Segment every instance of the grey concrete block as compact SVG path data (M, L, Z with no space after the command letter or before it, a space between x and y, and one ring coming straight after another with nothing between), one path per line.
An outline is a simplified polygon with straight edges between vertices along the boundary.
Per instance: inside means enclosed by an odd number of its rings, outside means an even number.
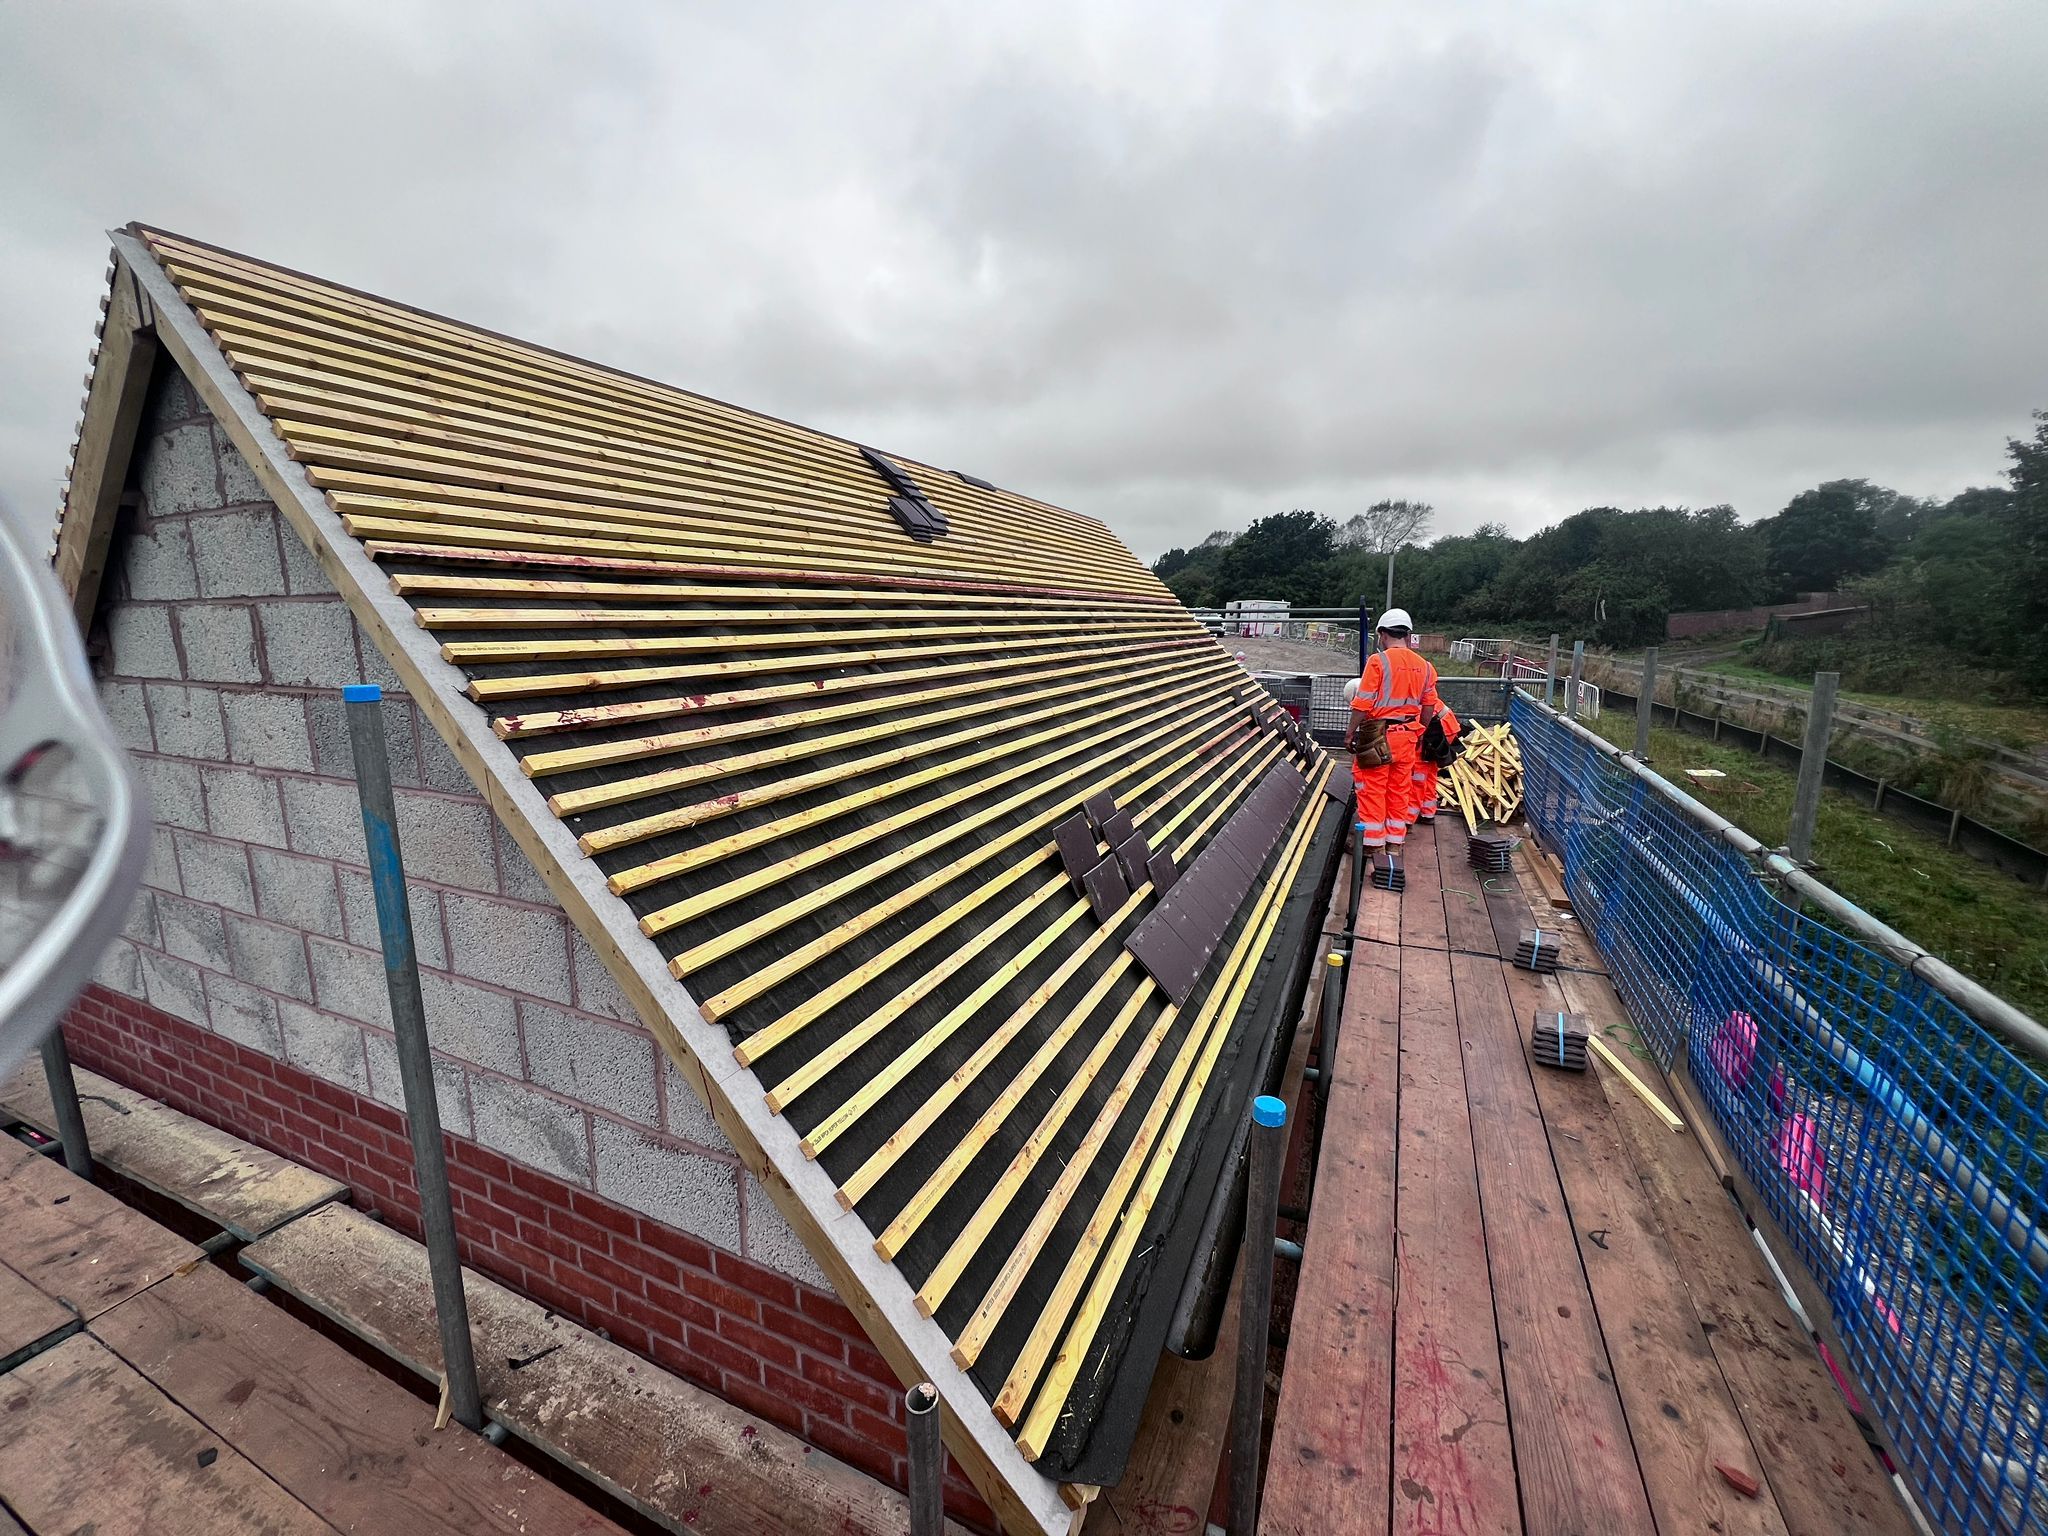
M157 913L163 948L177 957L223 972L230 968L224 916L219 909L174 896L164 895L158 898Z
M111 722L122 745L132 751L147 752L156 749L145 700L145 689L139 684L102 680L96 685L101 706Z
M436 1101L443 1130L466 1138L474 1138L468 1094L468 1074L461 1064L435 1052L432 1057ZM369 1067L369 1094L381 1102L401 1110L405 1103L395 1037L375 1030L363 1031Z
M388 982L380 953L314 937L306 940L314 984L314 1001L324 1010L390 1031L393 1026L389 1006Z
M170 684L152 684L146 689L158 750L167 755L217 763L226 753L226 738L219 693L214 689Z
M192 558L202 598L266 597L283 595L286 585L273 512L267 510L226 512L195 517L189 521Z
M262 680L257 658L254 627L249 607L233 604L192 604L177 609L177 626L186 661L187 675L196 680L252 683Z
M318 559L299 538L287 522L279 529L288 589L292 595L334 595L337 590L320 565Z
M653 1128L659 1124L656 1082L658 1066L654 1041L643 1031L621 1028L529 1000L520 1004L530 1080L581 1103Z
M232 974L266 990L307 1002L313 1001L313 990L307 955L307 940L296 930L233 913L226 919Z
M286 1059L321 1078L362 1094L368 1091L363 1031L356 1024L290 1001L284 1001L279 1010Z
M148 857L143 876L144 884L160 892L182 893L182 883L177 866L172 828L160 823L152 827Z
M585 1113L537 1092L528 1084L485 1075L473 1075L470 1086L475 1118L475 1138L483 1145L506 1156L569 1182L587 1185L591 1179Z
M573 974L577 1005L585 1011L634 1024L640 1024L639 1015L590 945L572 925L570 932Z
M278 1000L241 982L215 974L208 974L203 980L209 1003L212 1026L216 1033L275 1058L282 1058L284 1054Z
M745 1256L820 1290L831 1291L830 1281L753 1174L742 1171L745 1184Z
M217 835L230 836L243 841L279 848L288 844L279 780L248 769L207 766L200 770L209 826Z
M430 725L423 724L419 734L419 749L422 773L421 782L425 787L455 794L477 794L476 785L450 751L435 729Z
M515 1078L523 1073L515 1002L510 996L428 971L420 973L422 998L433 1048Z
M664 1079L663 1090L668 1134L716 1152L732 1153L730 1142L707 1108L692 1089L664 1050L661 1054Z
M336 694L316 695L307 700L317 773L354 780L353 750L343 702ZM415 714L409 699L388 697L381 706L392 781L395 787L416 787L420 782L415 749Z
M271 678L278 685L337 688L361 681L353 640L353 620L340 600L321 601L281 601L256 605Z
M382 949L373 887L367 872L343 867L338 870L346 937L357 946ZM442 933L439 894L432 888L409 880L407 889L413 929L415 953L421 966L439 970L447 969L447 957Z
M153 1006L168 1014L206 1027L210 1021L199 968L190 963L156 951L146 949L138 951L147 1001Z
M148 794L150 814L158 826L199 830L205 829L205 807L197 765L186 761L152 757L135 758L136 768Z
M246 503L268 503L268 497L260 481L228 437L226 432L216 420L213 424L214 450L219 465L222 503L229 506ZM277 514L273 509L266 514L275 521Z
M493 828L498 850L501 891L507 897L549 906L558 904L538 873L502 822L493 817Z
M371 636L358 624L354 624L359 663L363 682L379 684L387 694L406 691L402 682Z
M612 1121L598 1117L594 1122L597 1192L606 1198L729 1251L738 1252L741 1246L739 1167Z
M133 998L146 1000L147 995L141 967L140 955L135 945L124 939L116 939L103 954L93 973L93 979L97 984Z
M121 602L106 617L113 672L124 676L155 679L177 679L183 675L176 644L172 637L171 608Z
M259 915L312 933L337 938L344 934L344 919L334 864L259 847L249 851Z
M570 1004L566 919L560 915L512 905L499 900L446 892L443 900L451 949L450 966L458 974L559 1003Z
M496 892L497 885L491 811L480 801L462 801L415 791L400 791L395 797L400 849L407 870L429 875L437 882L481 892Z
M149 947L163 948L155 894L145 887L137 892L122 930L123 936Z
M156 370L150 383L150 398L146 407L144 431L151 437L168 425L189 419L207 417L206 409L180 369L174 365Z
M213 903L239 913L254 913L256 909L246 847L239 842L217 839L180 829L174 837L184 893L191 898Z
M141 524L117 531L120 590L130 600L189 601L198 595L196 569L187 524L183 520Z
M311 772L315 767L304 697L282 692L232 692L221 695L228 759L236 763L288 771Z
M293 851L364 865L368 859L359 796L354 783L288 777L280 780L289 845Z
M193 423L161 431L144 445L139 479L151 516L162 517L222 505L210 423Z

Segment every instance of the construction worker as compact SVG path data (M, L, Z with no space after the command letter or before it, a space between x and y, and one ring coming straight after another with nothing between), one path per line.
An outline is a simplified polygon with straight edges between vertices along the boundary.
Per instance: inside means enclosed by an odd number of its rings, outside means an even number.
M1417 808L1410 824L1433 822L1438 810L1438 791L1439 775L1460 753L1456 745L1463 728L1454 712L1439 699L1435 715L1423 714L1417 766L1414 781L1417 787ZM1419 635L1410 634L1410 646L1419 652L1421 648ZM1431 730L1433 722L1439 729Z
M1434 667L1408 644L1413 624L1405 609L1388 609L1378 624L1379 650L1368 659L1351 702L1346 741L1353 753L1358 819L1366 848L1396 851L1404 844L1411 815L1419 814L1418 751L1424 713L1440 710Z

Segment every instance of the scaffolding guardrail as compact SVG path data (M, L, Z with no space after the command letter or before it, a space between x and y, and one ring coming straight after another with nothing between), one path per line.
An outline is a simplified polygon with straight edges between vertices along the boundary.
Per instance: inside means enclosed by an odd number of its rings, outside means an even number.
M2048 1095L2048 1029L1955 972L1604 741L1521 692L1510 706L1525 765L1528 816L1562 865L1574 911L1598 945L1648 1052L1668 1069L1684 1065L1722 1139L1824 1296L1858 1384L1930 1520L1942 1531L2048 1533Z

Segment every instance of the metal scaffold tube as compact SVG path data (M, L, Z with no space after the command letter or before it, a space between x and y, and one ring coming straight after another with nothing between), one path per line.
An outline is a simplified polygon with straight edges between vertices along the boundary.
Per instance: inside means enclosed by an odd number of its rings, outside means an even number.
M360 799L404 1101L441 1342L446 1400L455 1421L480 1434L484 1427L466 1300L456 1243L438 1105L394 805L379 685L350 685L343 692Z
M1252 1102L1243 1272L1240 1280L1242 1301L1230 1446L1230 1536L1252 1536L1256 1523L1272 1287L1273 1238L1277 1224L1281 1167L1286 1152L1286 1101L1263 1094Z

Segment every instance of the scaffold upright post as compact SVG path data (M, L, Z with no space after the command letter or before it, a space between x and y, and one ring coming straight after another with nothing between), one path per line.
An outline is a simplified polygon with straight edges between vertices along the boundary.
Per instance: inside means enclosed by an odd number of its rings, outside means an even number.
M1277 1229L1281 1165L1285 1155L1287 1106L1282 1098L1261 1094L1252 1102L1243 1267L1240 1278L1241 1310L1230 1450L1230 1536L1252 1536L1256 1526L1271 1300L1274 1237Z
M1567 719L1576 720L1580 701L1580 689L1584 663L1585 643L1581 641L1573 641L1571 664L1565 692L1565 715Z
M68 1169L78 1177L89 1180L93 1177L93 1163L72 1067L60 1023L45 1036L40 1045L40 1052L62 1155Z
M349 685L343 692L358 786L403 1095L440 1336L447 1400L453 1419L475 1432L484 1429L466 1300L455 1236L440 1119L393 797L379 684Z

